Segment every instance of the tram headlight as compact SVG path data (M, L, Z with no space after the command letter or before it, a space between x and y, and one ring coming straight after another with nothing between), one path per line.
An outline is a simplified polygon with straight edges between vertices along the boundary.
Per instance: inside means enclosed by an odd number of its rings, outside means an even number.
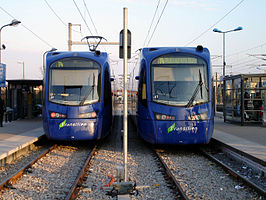
M50 114L50 118L57 119L67 118L67 115L65 114L60 113L56 112L49 112Z
M88 119L89 118L96 118L97 117L97 113L95 112L91 112L87 113L83 113L78 115L78 118Z
M169 115L158 113L154 113L155 119L158 120L163 120L167 121L176 120L176 117L171 115Z
M187 116L189 117L187 119L191 121L204 120L208 120L208 112L205 112L200 114L194 115Z
M89 133L93 134L95 130L95 126L94 122L92 122L88 123L88 125Z

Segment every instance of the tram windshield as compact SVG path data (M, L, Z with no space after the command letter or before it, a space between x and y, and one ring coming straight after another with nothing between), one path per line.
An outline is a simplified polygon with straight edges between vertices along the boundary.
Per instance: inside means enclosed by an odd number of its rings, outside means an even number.
M152 61L151 66L151 83L152 101L168 105L179 106L191 106L207 102L208 100L208 96L207 63L202 59L198 57L190 55L182 54L178 54L167 54L156 58Z
M74 105L72 106L91 104L99 101L100 83L100 77L99 79L100 71L100 65L94 61L86 59L71 58L67 58L55 62L50 66L49 79L49 101L55 103L65 105Z

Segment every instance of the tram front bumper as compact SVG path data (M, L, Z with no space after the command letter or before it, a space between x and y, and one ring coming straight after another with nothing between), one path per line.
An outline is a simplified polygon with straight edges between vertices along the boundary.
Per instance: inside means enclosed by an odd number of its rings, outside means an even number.
M100 135L98 134L99 132L97 125L98 121L98 119L49 119L48 122L48 132L47 134L48 138L58 140L92 140L99 139Z
M157 129L156 132L157 132L156 139L156 143L161 144L201 144L208 143L209 140L212 134L211 135L209 120L205 120L207 121L196 121L198 122L192 121L154 121L156 124Z

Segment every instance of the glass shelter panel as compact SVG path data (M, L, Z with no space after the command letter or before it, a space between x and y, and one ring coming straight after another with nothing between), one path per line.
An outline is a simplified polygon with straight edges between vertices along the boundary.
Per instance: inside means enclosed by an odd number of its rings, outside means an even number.
M226 101L225 99L226 107L226 120L239 122L240 120L242 125L245 123L263 123L263 118L266 117L265 101L266 91L266 74L258 74L254 75L240 75L229 77L227 77L226 82ZM243 84L242 86L241 79Z

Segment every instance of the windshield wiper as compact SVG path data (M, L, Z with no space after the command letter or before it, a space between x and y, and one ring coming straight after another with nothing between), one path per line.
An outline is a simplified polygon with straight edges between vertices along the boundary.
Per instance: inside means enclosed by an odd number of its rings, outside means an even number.
M174 84L170 90L169 89L169 80L168 83L168 88L169 94L169 98L176 98L176 96L172 96L171 94L173 90L174 89L175 89L177 85L176 86L176 82L174 82Z
M94 93L95 81L95 76L93 72L93 84L90 89L89 91L88 89L88 91L82 100L79 105L84 105L85 102L88 97L91 93L92 92L93 92L92 97L93 98L94 97Z
M188 103L186 106L186 107L190 107L192 106L195 99L199 91L200 88L201 94L201 98L203 98L202 89L203 81L202 83L202 78L200 70L199 71L199 82L195 90L194 90L193 94Z

